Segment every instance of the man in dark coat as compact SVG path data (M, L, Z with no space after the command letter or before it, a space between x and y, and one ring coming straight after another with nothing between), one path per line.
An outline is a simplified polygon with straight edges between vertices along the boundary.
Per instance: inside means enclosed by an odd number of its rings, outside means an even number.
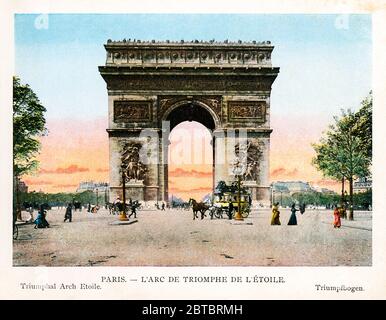
M228 219L231 220L232 218L234 207L232 201L229 202L228 211Z
M133 214L134 216L135 219L136 217L136 212L137 214L136 210L139 205L139 202L137 201L132 201L131 206L131 214L129 215L129 219Z
M303 214L304 214L306 205L303 203L304 204L300 204L299 209L300 213Z
M66 209L64 220L65 223L68 219L70 223L71 221L72 223L72 207L71 203L69 203Z

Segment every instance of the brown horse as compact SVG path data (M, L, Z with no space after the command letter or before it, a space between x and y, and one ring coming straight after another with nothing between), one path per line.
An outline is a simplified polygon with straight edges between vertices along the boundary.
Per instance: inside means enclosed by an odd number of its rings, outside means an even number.
M197 202L197 201L191 198L189 200L189 204L192 205L193 213L193 219L194 221L196 217L198 220L198 212L202 213L201 214L201 219L202 219L206 216L205 213L209 208L209 206L202 202L198 203Z

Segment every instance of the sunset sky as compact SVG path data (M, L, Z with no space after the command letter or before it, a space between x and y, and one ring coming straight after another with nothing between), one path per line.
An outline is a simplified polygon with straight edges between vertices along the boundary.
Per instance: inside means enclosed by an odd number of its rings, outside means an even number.
M49 134L41 139L42 149L39 158L41 164L38 172L24 178L30 190L40 190L48 192L75 191L80 181L108 181L108 139L106 131L107 125L107 92L105 83L99 74L97 67L105 63L105 51L103 45L108 39L119 40L125 38L148 40L195 40L270 40L275 47L272 55L273 65L281 68L280 73L273 86L271 100L271 134L270 172L272 181L285 180L301 180L336 190L336 184L322 177L310 164L313 153L310 143L318 140L322 132L342 108L358 109L360 102L371 89L371 19L368 15L173 15L15 15L15 74L31 86L47 109L46 117ZM169 193L185 198L190 195L200 197L210 192L212 182L211 163L183 164L177 150L188 134L193 145L192 153L210 155L210 135L202 125L193 122L181 124L173 130L170 137L172 142L171 155L177 161L169 166Z

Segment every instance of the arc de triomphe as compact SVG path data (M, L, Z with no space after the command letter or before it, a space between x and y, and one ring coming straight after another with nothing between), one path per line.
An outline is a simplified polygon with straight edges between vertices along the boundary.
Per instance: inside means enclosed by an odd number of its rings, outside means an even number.
M269 203L270 196L269 177L270 121L270 101L271 87L279 72L279 67L272 67L271 56L274 47L268 42L204 42L195 40L190 42L164 42L131 40L115 41L108 40L105 46L107 54L106 64L98 68L107 85L108 95L109 125L108 129L110 154L110 201L122 195L122 171L125 178L126 188L126 197L146 201L168 201L168 170L167 166L168 134L175 126L184 121L198 121L212 131L213 161L213 182L214 188L221 179L228 183L234 180L232 168L241 151L245 151L243 171L243 182L251 191L253 200L263 203ZM143 149L151 140L152 148ZM145 161L150 157L154 161Z

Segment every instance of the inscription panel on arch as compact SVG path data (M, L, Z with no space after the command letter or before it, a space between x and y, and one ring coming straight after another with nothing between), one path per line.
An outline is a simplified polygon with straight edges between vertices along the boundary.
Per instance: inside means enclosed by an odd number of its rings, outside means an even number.
M227 106L228 116L228 121L248 121L252 120L253 121L262 122L262 123L266 121L266 103L263 101L229 101Z
M152 101L142 101L122 100L118 100L114 102L114 122L119 123L142 122L148 122L152 120L152 114L151 109Z

